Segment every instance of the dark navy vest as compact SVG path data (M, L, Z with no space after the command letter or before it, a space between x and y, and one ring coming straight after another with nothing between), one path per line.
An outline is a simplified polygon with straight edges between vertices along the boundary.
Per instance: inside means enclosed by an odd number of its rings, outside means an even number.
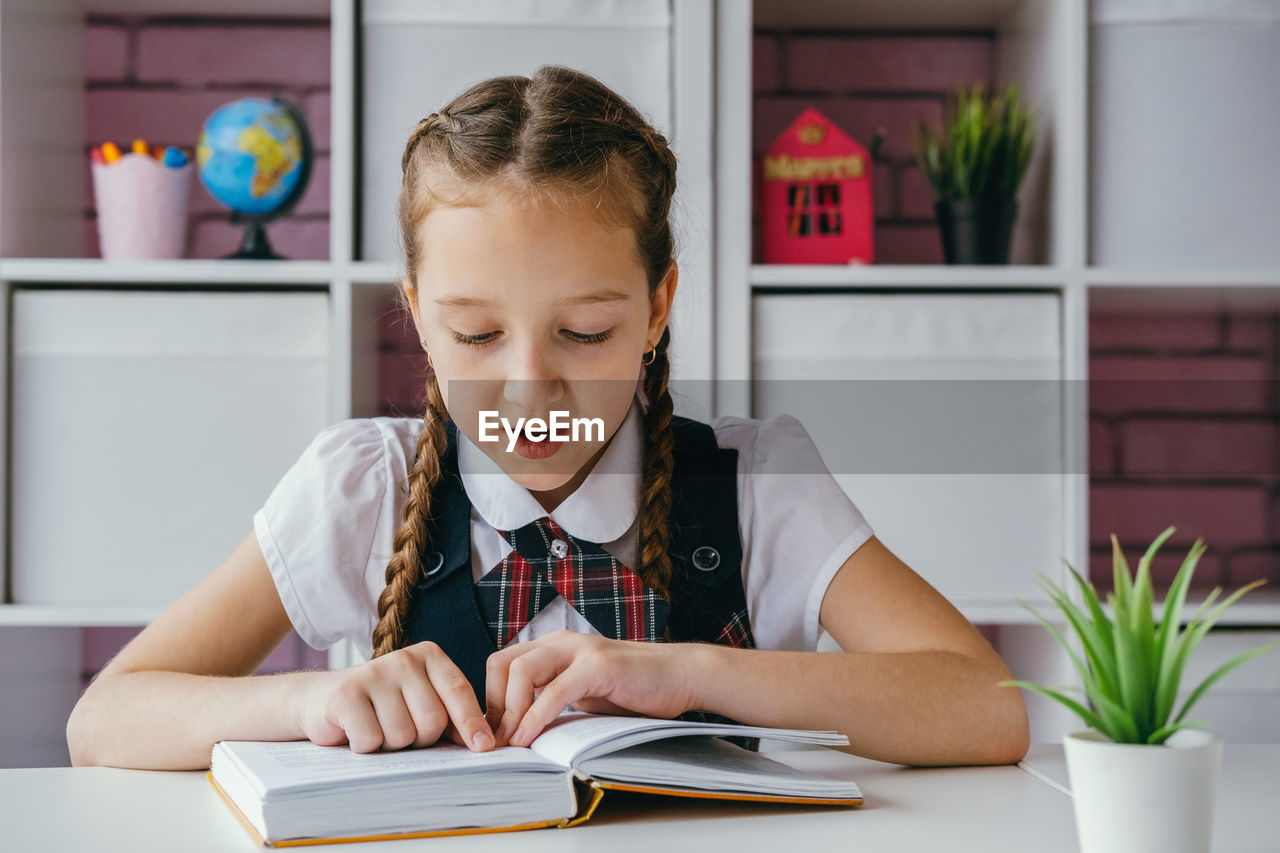
M741 571L742 549L738 526L736 450L719 448L710 425L673 415L674 437L670 555L672 560L671 603L667 623L672 641L722 642L726 627L737 626L746 636L745 646L752 644ZM456 425L446 420L447 446L441 461L441 475L432 492L427 545L422 550L421 570L405 620L405 645L430 640L436 642L467 677L482 709L485 705L486 659L497 650L476 601L471 565L470 502L458 473ZM732 722L723 716L691 711L682 718Z

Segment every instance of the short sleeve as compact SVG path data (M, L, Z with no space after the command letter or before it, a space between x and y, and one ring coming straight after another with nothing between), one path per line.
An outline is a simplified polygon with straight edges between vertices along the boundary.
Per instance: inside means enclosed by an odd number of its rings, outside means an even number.
M871 526L828 469L804 426L791 415L778 415L763 420L723 417L713 422L721 446L734 446L739 452L739 505L744 547L743 571L750 623L757 648L816 652L819 633L819 612L828 585L845 560L874 534Z
M370 610L365 575L378 522L388 493L386 451L380 428L370 419L347 419L322 429L281 479L253 519L253 527L285 609L298 635L314 649L326 649L340 639L357 636L368 627Z

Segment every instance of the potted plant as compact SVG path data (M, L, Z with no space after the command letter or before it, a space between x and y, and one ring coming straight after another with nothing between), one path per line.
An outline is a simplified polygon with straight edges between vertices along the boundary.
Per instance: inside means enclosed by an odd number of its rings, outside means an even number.
M1188 711L1214 683L1239 665L1280 645L1273 643L1254 648L1219 666L1198 685L1175 712L1177 694L1189 656L1227 607L1264 580L1249 583L1210 609L1222 589L1215 587L1181 630L1183 608L1194 567L1206 548L1197 538L1171 584L1158 622L1154 616L1150 566L1158 548L1176 529L1170 526L1151 543L1133 576L1113 534L1114 591L1106 594L1110 617L1100 603L1095 586L1066 564L1082 593L1083 607L1071 601L1064 591L1038 573L1038 581L1063 614L1085 654L1083 661L1055 626L1023 602L1067 652L1081 679L1086 706L1057 689L1019 680L1001 681L1000 686L1018 686L1044 695L1069 707L1090 729L1065 734L1064 747L1081 850L1087 853L1152 850L1173 853L1209 851L1216 784L1221 760L1222 741L1207 730L1207 723L1185 719Z
M1016 196L1030 160L1036 137L1033 112L1021 102L1017 84L1011 85L1003 96L988 92L980 83L967 90L959 88L947 99L942 133L936 136L923 119L917 121L912 143L918 165L934 190L936 214L947 264L1007 264L1013 223L1017 212Z

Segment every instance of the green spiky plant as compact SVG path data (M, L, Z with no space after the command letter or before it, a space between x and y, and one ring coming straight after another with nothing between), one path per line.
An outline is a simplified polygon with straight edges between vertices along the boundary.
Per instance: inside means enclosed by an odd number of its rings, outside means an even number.
M1195 565L1207 547L1197 538L1170 586L1158 624L1154 618L1150 565L1159 547L1176 529L1170 526L1154 540L1139 562L1136 578L1132 576L1116 538L1113 534L1114 590L1105 596L1113 614L1109 619L1091 582L1067 564L1082 594L1087 613L1067 598L1067 594L1037 571L1038 581L1061 610L1079 640L1088 662L1087 667L1061 634L1047 619L1021 600L1067 652L1082 681L1089 708L1057 689L1021 680L1000 681L1000 686L1018 686L1054 699L1072 710L1088 725L1116 743L1157 745L1183 727L1208 727L1204 721L1185 720L1188 711L1212 685L1236 667L1280 645L1277 641L1250 650L1219 666L1192 691L1175 716L1173 709L1182 674L1192 652L1225 610L1249 590L1266 582L1261 579L1249 583L1209 610L1222 588L1214 587L1183 630L1179 630L1182 610Z
M1014 199L1028 166L1036 138L1035 112L1021 102L1018 84L1011 85L1003 95L988 92L982 84L976 84L969 89L958 87L947 99L942 133L936 136L922 118L915 123L912 143L918 165L930 183L937 200L981 198Z

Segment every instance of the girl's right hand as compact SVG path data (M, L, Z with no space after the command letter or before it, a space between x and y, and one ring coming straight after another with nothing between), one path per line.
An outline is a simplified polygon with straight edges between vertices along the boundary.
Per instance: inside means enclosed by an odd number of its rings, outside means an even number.
M299 694L296 718L301 734L316 744L328 746L349 743L353 752L364 753L433 745L443 736L474 751L485 751L494 747L493 733L465 675L435 642L424 641L352 667L319 673Z

